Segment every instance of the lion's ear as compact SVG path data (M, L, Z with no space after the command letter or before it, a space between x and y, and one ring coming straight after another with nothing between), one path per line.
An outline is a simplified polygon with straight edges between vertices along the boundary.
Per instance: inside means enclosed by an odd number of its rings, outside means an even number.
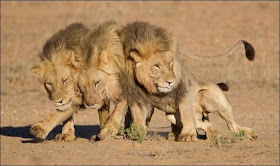
M77 55L73 52L72 51L68 53L64 58L64 64L72 68L72 69L76 69L79 68L81 63L82 63L80 59L78 59Z
M31 70L32 72L40 77L42 77L45 71L45 68L43 64L41 64L34 66Z
M69 52L65 55L63 59L64 63L64 64L68 65L72 64L75 60L75 56L74 52L70 51L72 52Z
M100 62L105 63L103 64L107 64L109 60L108 61L108 56L106 51L102 51L99 56Z
M108 55L106 51L102 51L99 55L98 60L100 61L99 65L99 69L101 69L107 73L108 74L114 74L118 72L118 68L115 66L116 65L114 64L118 62L111 62L110 63Z
M137 63L141 61L142 59L142 58L139 54L139 53L135 51L131 51L130 53L130 57Z

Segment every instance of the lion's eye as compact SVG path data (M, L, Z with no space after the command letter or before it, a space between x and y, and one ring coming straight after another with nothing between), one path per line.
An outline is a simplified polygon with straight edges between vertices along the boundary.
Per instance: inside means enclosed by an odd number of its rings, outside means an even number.
M171 61L170 64L171 68L173 64L173 61Z
M52 84L50 83L45 83L45 86L49 89L53 88L52 87Z
M96 81L98 82L95 82L95 87L97 87L99 85L100 81Z
M63 81L63 85L65 85L68 81L68 79L64 79Z
M157 63L156 65L155 63L154 68L159 69L160 69L160 67Z

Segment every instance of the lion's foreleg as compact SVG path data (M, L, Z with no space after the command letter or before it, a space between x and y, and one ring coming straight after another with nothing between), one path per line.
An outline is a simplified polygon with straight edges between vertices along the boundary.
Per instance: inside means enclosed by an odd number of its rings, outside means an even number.
M121 124L122 123L128 108L127 101L123 99L124 100L119 101L116 105L115 109L112 113L108 119L105 123L104 127L101 130L99 136L100 139L104 139L108 138L117 134Z
M63 124L62 133L57 135L56 136L55 140L58 141L72 141L76 139L75 134L74 121L73 116L70 116L67 120L63 122Z
M105 123L107 120L109 116L109 110L106 108L102 107L102 108L98 110L100 125L100 129L102 129L104 127Z
M193 112L193 106L191 98L190 100L190 95L186 94L181 100L179 104L179 111L182 124L182 130L179 136L178 137L177 141L185 142L196 141L197 141L196 126L194 117Z
M43 139L45 139L51 130L59 124L66 120L67 119L71 116L73 115L76 110L71 108L62 112L57 110L56 110L47 115L47 117L42 121L31 126L30 130L31 134L38 138Z
M131 113L133 118L133 122L144 127L145 129L146 125L146 116L144 115L145 111L146 110L143 110L144 105L143 107L139 106L139 104L138 103L134 103L130 108L131 109Z
M146 111L146 125L148 128L153 114L154 112L154 108L150 107L145 107L147 108Z

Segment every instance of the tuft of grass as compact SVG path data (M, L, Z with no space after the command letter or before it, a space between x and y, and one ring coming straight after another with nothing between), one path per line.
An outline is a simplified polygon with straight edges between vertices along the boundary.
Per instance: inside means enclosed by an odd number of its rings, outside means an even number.
M247 138L246 132L245 130L241 130L237 133L233 134L230 140L228 138L224 137L219 134L215 136L215 137L211 139L211 145L209 146L216 147L222 147L227 146L224 144L237 142L239 141L248 139Z
M132 140L136 140L137 142L142 143L145 137L147 132L145 128L144 127L133 122L130 127L131 128L126 129L127 137Z
M124 139L126 136L126 132L124 127L120 127L118 133L118 135L122 136Z
M231 142L236 142L241 140L245 140L247 138L245 130L240 130L239 132L234 134L231 139Z
M139 143L142 143L146 136L147 132L147 131L144 127L133 122L130 126L129 128L125 129L123 128L125 127L121 127L119 130L118 134L122 136L124 137L122 138L125 138L136 141Z
M222 147L227 141L226 142L227 138L224 137L219 134L217 135L213 138L211 140L211 146L218 147Z

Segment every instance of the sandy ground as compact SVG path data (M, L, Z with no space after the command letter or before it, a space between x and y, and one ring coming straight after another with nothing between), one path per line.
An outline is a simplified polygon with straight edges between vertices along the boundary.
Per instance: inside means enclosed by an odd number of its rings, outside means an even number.
M12 164L19 165L23 164L76 165L118 164L122 165L149 164L178 164L201 165L208 164L223 165L227 164L234 165L244 164L251 165L279 165L279 38L279 2L1 2L1 165ZM236 42L241 39L248 40L256 49L256 58L253 63L246 61L243 49L238 50L235 55L217 62L199 62L188 59L184 62L195 73L214 82L225 81L230 87L229 92L225 92L233 106L235 118L238 124L252 128L258 132L259 138L254 141L244 140L233 143L226 143L219 147L214 147L210 140L199 139L197 142L185 143L170 141L164 139L150 138L141 144L134 141L119 139L114 139L90 143L89 138L99 132L97 111L93 110L86 110L76 113L75 118L77 140L73 142L54 142L53 137L62 130L60 125L52 131L45 142L37 142L29 133L30 125L42 120L54 107L47 97L41 92L37 78L31 72L31 67L39 62L38 54L46 40L55 32L73 22L82 22L89 25L105 21L110 19L115 20L123 24L137 20L144 20L164 27L174 34L182 45L193 52L210 55L221 53L228 49ZM154 131L165 138L170 130L170 125L163 112L156 111L152 119L149 131ZM223 136L230 138L231 134L228 130L224 121L216 115L210 115L210 120L221 132Z

